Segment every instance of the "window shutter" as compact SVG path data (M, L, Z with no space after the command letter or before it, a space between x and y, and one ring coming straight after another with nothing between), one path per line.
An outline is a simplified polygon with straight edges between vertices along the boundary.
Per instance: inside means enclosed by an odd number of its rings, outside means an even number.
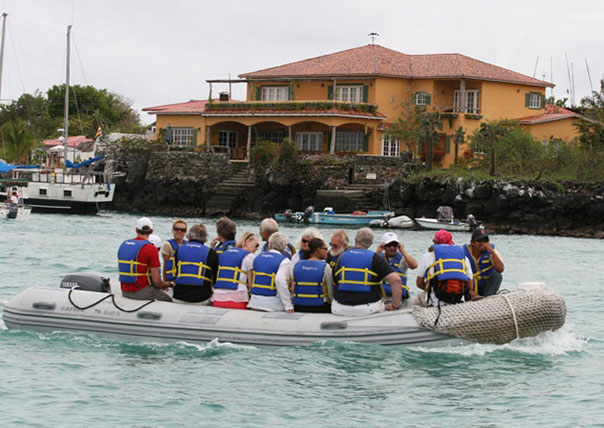
M327 89L328 89L327 99L329 100L333 100L334 99L333 94L333 85L329 85Z
M426 94L426 104L429 105L431 104L431 94Z
M447 135L446 138L446 154L450 154L450 149L452 136L451 135Z
M413 93L415 94L412 94L412 103L415 105L417 105L417 93Z
M546 97L545 95L541 95L541 108L544 109L546 108Z
M261 99L261 92L262 88L261 87L257 87L259 88L256 88L255 100L258 101L262 100Z
M530 97L530 93L526 93L525 96L525 107L529 107Z
M363 101L364 103L368 103L368 97L369 87L367 85L363 85Z
M364 134L363 139L363 150L364 152L368 152L369 150L369 134Z
M193 128L193 147L196 147L197 145L197 139L198 133L196 128Z

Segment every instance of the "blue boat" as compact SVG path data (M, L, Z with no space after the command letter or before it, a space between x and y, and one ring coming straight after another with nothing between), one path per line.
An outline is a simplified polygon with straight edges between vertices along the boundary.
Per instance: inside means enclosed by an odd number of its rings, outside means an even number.
M372 220L385 220L394 215L391 211L375 210L364 212L356 212L349 214L336 214L331 207L327 207L321 212L314 212L308 209L303 212L295 212L288 210L283 213L279 213L274 215L275 220L279 222L289 223L310 224L336 225L347 226L345 225L358 226L368 226Z

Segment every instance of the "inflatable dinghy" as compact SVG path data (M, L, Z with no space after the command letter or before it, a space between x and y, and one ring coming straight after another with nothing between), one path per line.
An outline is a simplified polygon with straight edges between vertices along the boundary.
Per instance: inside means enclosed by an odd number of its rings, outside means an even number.
M502 297L493 296L480 301L442 307L440 316L435 326L437 308L424 308L413 305L412 299L406 300L401 309L362 317L346 317L329 314L269 312L218 308L198 305L156 301L140 301L123 298L117 286L111 287L109 280L94 274L74 274L64 277L60 288L36 286L22 291L4 306L3 319L8 328L48 332L60 330L100 334L114 338L175 342L180 341L207 342L217 338L221 341L241 344L269 346L304 345L326 340L409 346L443 346L465 344L470 342L499 343L557 328L564 324L565 310L563 298L551 288L543 286L508 293L506 299L510 301L507 314L499 313L490 319L491 303ZM505 335L500 332L489 339L484 324L504 325ZM460 325L465 323L469 325L480 324L480 333L465 334ZM540 302L549 308L537 313L531 313ZM467 307L462 316L454 315L459 307ZM540 298L540 291L554 298ZM525 305L527 299L533 304ZM542 317L544 311L549 315Z

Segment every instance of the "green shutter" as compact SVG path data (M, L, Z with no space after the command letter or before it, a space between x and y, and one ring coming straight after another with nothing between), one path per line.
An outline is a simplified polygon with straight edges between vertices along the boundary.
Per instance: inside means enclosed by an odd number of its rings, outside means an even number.
M427 105L430 105L431 103L431 94L426 94L427 102L426 100Z
M328 91L327 98L329 100L333 100L333 86L331 85L327 87Z
M262 89L261 87L257 87L256 90L255 99L256 101L260 101L261 99L261 89Z
M415 94L412 94L412 101L413 105L417 105L417 93L413 93Z
M452 136L451 135L447 135L446 138L446 154L450 154L450 149Z
M364 134L363 146L363 150L364 152L368 152L369 150L369 134Z
M193 128L193 147L196 147L197 145L197 136L198 132L196 128Z
M363 101L364 103L368 103L368 99L369 87L366 85L364 85L363 88Z
M530 93L530 92L525 94L525 107L529 107Z
M546 108L546 97L545 95L541 95L541 108L544 109Z

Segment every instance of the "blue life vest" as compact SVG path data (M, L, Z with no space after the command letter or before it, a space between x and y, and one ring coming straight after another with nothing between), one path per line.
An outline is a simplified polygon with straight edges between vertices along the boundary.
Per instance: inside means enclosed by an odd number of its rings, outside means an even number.
M201 243L193 241L189 241L182 244L179 248L176 254L177 274L175 282L176 285L189 285L200 286L204 285L204 281L212 285L211 271L213 269L206 264L207 258L210 248Z
M487 250L484 250L480 255L478 259L475 259L472 254L471 245L464 245L464 250L465 254L469 260L474 276L474 283L475 291L478 291L478 287L483 287L494 272L494 268L491 257L491 253ZM492 245L493 249L494 245Z
M134 284L138 276L146 276L151 284L149 268L147 264L137 262L138 254L143 246L150 243L148 240L141 240L129 239L122 243L118 250L118 257L119 281L128 284ZM146 266L146 273L137 273L137 267L138 265Z
M437 277L439 281L449 280L450 279L467 281L470 278L466 275L465 256L464 252L461 247L454 245L438 244L440 245L433 245L436 261L427 269L424 277L427 285L432 278ZM434 272L431 274L428 273L430 268L434 268Z
M366 293L371 291L371 286L380 285L381 283L377 274L371 270L374 252L366 249L354 248L343 253L340 259L339 268L335 275L338 290L343 291Z
M327 291L323 280L326 262L321 260L301 260L294 266L293 273L294 288L293 293L293 304L303 306L323 306L325 302L324 298L327 296Z
M171 256L166 261L164 268L166 275L166 279L169 281L173 281L176 277L177 271L176 273L175 254L176 250L179 248L179 244L173 239L168 240L171 246L173 251Z
M275 279L279 266L285 257L281 254L273 252L264 252L257 255L254 260L253 267L254 268L252 284L250 292L252 294L267 296L276 296L277 294Z
M399 276L401 278L403 291L403 298L408 297L409 293L409 288L407 285L407 276L406 272L403 272L400 266L401 261L403 257L402 253L398 252L392 259L387 259L385 252L381 254ZM392 291L390 283L386 281L382 281L382 285L384 292L388 295L392 295Z
M216 281L213 288L220 289L226 289L237 290L239 282L245 285L248 283L240 280L240 274L246 275L247 272L243 271L241 267L244 258L250 253L246 250L236 247L230 247L222 252L219 257L219 262Z
M221 254L227 249L236 245L236 242L233 240L226 240L228 241L218 243L214 250L215 250L217 254Z

